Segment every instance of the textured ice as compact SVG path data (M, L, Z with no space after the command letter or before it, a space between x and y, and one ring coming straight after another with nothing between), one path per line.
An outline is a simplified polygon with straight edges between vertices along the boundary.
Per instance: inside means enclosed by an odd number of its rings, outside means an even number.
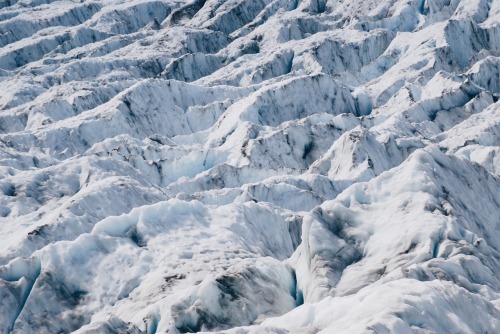
M0 333L183 333L187 332L274 333L500 333L500 45L500 0L239 0L0 0Z

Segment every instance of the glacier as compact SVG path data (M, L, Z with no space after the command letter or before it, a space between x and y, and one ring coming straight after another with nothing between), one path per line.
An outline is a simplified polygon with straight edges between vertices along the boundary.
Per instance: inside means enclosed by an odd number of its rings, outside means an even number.
M500 333L500 0L0 0L0 333L176 333L213 332L233 334L274 333Z

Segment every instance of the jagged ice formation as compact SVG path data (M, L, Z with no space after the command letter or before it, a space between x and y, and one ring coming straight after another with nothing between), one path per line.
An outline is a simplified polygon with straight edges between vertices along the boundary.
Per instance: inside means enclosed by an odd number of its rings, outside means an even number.
M500 25L500 0L0 0L0 333L176 333L214 331L236 334L258 333L500 333Z

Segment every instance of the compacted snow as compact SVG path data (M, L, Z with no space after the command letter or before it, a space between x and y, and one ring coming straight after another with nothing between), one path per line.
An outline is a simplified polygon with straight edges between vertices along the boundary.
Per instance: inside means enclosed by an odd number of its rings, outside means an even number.
M500 333L500 0L0 0L0 333L176 333L213 331L237 334L258 333Z

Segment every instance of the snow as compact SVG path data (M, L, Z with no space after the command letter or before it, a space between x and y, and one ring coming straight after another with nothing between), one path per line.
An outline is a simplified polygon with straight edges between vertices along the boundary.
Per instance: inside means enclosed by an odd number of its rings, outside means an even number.
M349 0L102 0L10 0L0 3L0 301L0 333L177 333L194 332L255 333L492 333L500 331L500 62L499 0Z

